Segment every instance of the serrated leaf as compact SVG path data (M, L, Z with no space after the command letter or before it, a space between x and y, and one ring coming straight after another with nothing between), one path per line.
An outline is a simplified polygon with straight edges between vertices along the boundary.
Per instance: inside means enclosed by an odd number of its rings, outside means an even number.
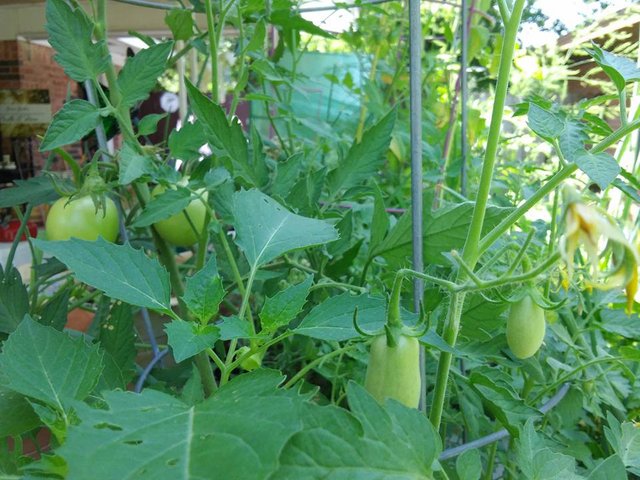
M12 333L21 322L24 317L29 311L29 302L28 293L23 283L19 271L11 266L7 271L3 271L2 265L0 265L0 333Z
M262 371L238 377L219 389L214 396L191 408L170 395L147 389L141 394L126 392L105 392L105 409L96 409L79 404L77 412L81 422L69 428L67 442L56 451L68 462L68 478L98 478L105 480L129 478L161 480L186 480L216 478L234 478L246 480L264 480L276 468L279 452L290 435L301 428L299 413L303 398L275 388L284 378L274 371ZM113 458L127 458L126 462L113 462Z
M41 313L40 323L47 326L50 326L56 329L62 331L66 325L68 312L68 306L70 295L70 290L66 289L62 292L58 291L54 297L50 298L44 306Z
M604 428L606 438L625 466L630 472L636 475L640 475L640 429L636 424L629 422L620 423L609 411L607 417L608 426Z
M396 110L391 110L377 123L365 131L361 142L352 145L347 155L337 168L330 172L328 176L327 185L331 196L335 196L340 192L360 184L375 175L384 160L384 155L389 147L392 133L396 118Z
M167 117L167 112L162 114L148 114L143 117L139 122L137 128L137 134L140 136L150 135L156 132L158 128L158 123Z
M24 395L41 401L61 411L73 400L82 400L91 393L103 368L102 357L97 345L89 346L82 337L73 339L66 334L49 327L38 324L27 315L15 331L5 342L0 358L0 369L7 380L5 386Z
M64 104L63 106L55 115L45 134L44 138L40 146L41 151L48 151L77 141L96 128L101 117L101 111L88 101L78 99L74 99Z
M328 341L343 341L361 336L353 327L353 320L354 310L358 310L357 318L359 326L366 331L377 332L385 325L386 301L381 298L364 295L355 296L347 292L337 296L329 298L311 310L294 331L297 334Z
M190 11L182 9L172 9L167 14L165 18L165 22L169 27L175 40L189 40L193 33L193 28L194 24L192 14Z
M285 162L279 162L277 165L277 174L276 179L273 184L272 190L273 194L285 198L290 192L297 180L304 165L304 156L301 152L297 152L289 157Z
M64 0L48 0L46 4L46 29L48 33L48 41L57 53L54 58L62 67L67 75L74 80L81 82L88 80L93 80L100 74L106 71L109 65L110 59L108 51L104 42L92 43L92 35L94 26L84 12L79 8L72 9Z
M297 31L303 31L312 34L332 39L333 35L317 26L310 21L295 13L295 11L288 9L280 9L272 12L269 18L270 23L289 29Z
M239 191L234 194L234 225L237 233L236 242L241 248L252 267L258 267L290 251L326 243L336 240L338 236L333 226L324 221L300 216L292 213L287 210L271 198L257 190Z
M291 437L285 445L280 456L280 467L269 479L324 479L347 480L356 478L379 479L433 479L432 467L441 449L437 434L425 416L394 401L390 401L382 408L360 385L350 382L347 389L350 413L332 406L321 408L309 406L303 417L304 425L303 429Z
M0 386L0 438L5 438L11 436L17 436L27 432L35 428L40 425L40 421L30 404L24 396L18 393Z
M216 324L220 330L220 338L225 341L235 339L248 338L252 337L251 329L248 321L241 319L235 315L228 317L224 317L221 322Z
M619 335L634 340L640 339L640 317L636 314L628 315L622 310L604 309L599 313L602 321L601 327L604 331Z
M598 46L592 43L592 48L586 50L609 77L613 82L620 93L625 87L626 83L640 80L640 70L635 61L628 58L617 55L602 49Z
M135 369L135 360L137 353L135 345L136 337L134 327L133 311L130 305L124 303L120 303L113 306L106 319L100 325L97 338L100 343L101 348L109 354L121 372L125 382L129 381L133 376Z
M618 455L614 454L598 464L596 468L592 470L586 480L604 480L623 479L627 477L624 464Z
M609 154L602 152L597 154L593 154L589 152L585 152L573 159L580 169L594 182L603 190L617 177L621 170L616 160Z
M259 314L263 331L271 332L282 326L288 325L300 312L306 302L313 281L313 277L310 274L305 280L298 284L291 286L270 298L267 298Z
M117 80L121 95L121 103L129 107L147 98L150 92L156 84L158 77L164 73L167 59L173 47L173 42L164 42L142 50L132 57L128 58L124 66L120 72Z
M121 185L128 185L144 175L152 174L154 165L152 159L135 151L128 142L125 142L119 154L119 160L118 183Z
M370 230L369 252L373 252L383 241L389 229L389 217L385 209L384 198L383 200L382 193L376 183L373 188L373 192L374 200L372 218Z
M204 351L208 348L213 348L220 335L218 327L213 325L202 325L195 322L188 322L181 320L174 320L164 326L168 336L168 342L172 349L174 358L178 363L183 361Z
M38 176L23 180L14 180L15 186L7 188L0 189L0 208L5 208L15 206L26 203L36 206L54 201L60 198L60 194L56 191L52 182L47 176ZM71 185L66 181L62 181L62 186Z
M174 189L169 189L154 197L147 204L142 212L131 225L135 228L146 227L157 222L168 218L184 210L191 203L191 193L187 188L178 187Z
M217 266L216 257L212 255L209 260L202 269L186 280L185 291L183 299L190 312L203 324L207 323L218 311L219 306L225 295L221 279L218 273Z
M189 406L194 406L204 401L205 397L204 390L199 372L195 365L193 365L190 377L185 384L181 392L180 399Z
M390 403L383 409L360 387L349 385L348 394L352 413L334 406L322 407L309 402L309 397L276 387L285 379L277 372L262 369L253 373L238 376L222 387L210 398L194 406L189 406L169 395L153 390L146 390L139 394L128 392L105 392L103 405L96 409L80 403L77 407L79 423L69 426L67 441L54 452L64 458L68 466L68 478L98 478L105 480L129 478L163 480L178 480L220 478L254 480L296 478L389 478L388 473L394 473L394 478L428 479L441 447L437 436L424 415L396 403ZM126 462L113 462L113 458L127 458ZM328 470L334 463L341 471Z
M207 143L207 139L203 125L198 119L195 123L186 122L179 130L174 130L170 133L168 143L171 153L175 158L187 161L197 159L201 157L200 149Z
M575 473L575 459L566 455L554 452L546 446L542 438L537 434L533 425L533 420L529 419L521 429L516 443L517 465L524 476L522 477L527 480L579 480L583 478Z
M553 140L559 137L565 126L565 120L557 113L544 109L535 103L529 103L528 116L528 126L539 136L549 142L553 142Z
M55 241L33 240L35 246L53 255L66 264L78 280L102 291L110 297L130 304L165 312L170 310L170 297L169 274L157 261L146 256L142 250L136 250L128 245L115 245L99 237L96 241L88 241L73 239L66 241Z
M217 104L213 102L187 80L187 88L192 108L198 119L205 129L206 137L212 147L219 155L228 157L232 163L235 177L241 177L254 186L261 186L265 179L256 173L263 169L257 169L255 165L249 163L248 145L239 120L235 117L228 121L225 111Z

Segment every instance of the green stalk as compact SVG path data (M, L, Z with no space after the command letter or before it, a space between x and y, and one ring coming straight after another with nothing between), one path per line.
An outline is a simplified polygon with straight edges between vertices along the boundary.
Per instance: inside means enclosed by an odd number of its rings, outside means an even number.
M212 99L216 104L218 101L218 57L217 50L218 44L216 36L216 31L214 25L214 19L211 0L205 0L205 7L209 40L210 54L212 70Z
M479 244L487 206L496 158L507 91L516 38L525 0L516 0L508 21L505 26L505 32L489 134L483 165L480 182L470 227L462 254L462 260L473 270L479 257ZM441 352L437 372L437 376L432 405L430 412L430 420L436 430L440 429L452 356L450 352ZM454 346L457 339L465 296L464 292L451 294L444 335L444 339L449 345ZM458 275L459 280L465 281L465 274L461 271Z

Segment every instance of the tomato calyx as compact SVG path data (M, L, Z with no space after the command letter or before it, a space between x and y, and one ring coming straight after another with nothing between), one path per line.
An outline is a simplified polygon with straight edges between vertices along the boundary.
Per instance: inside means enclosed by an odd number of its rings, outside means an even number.
M421 303L418 321L413 326L408 326L403 323L401 316L400 302L401 298L401 290L403 278L402 275L397 275L390 296L386 314L386 322L383 327L375 331L366 331L358 324L358 309L356 306L352 319L354 329L362 336L366 338L371 338L385 335L388 347L394 347L398 345L398 340L401 335L408 337L417 338L421 337L427 332L430 327L430 317L426 314Z

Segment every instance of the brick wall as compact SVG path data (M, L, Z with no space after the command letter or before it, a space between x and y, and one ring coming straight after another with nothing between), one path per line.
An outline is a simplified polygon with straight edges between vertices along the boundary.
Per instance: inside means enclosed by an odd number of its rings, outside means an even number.
M80 90L78 84L66 76L62 68L53 60L54 52L50 47L29 42L12 40L10 41L0 41L0 89L39 89L48 90L53 114L61 108L66 99L69 91L71 97L78 97ZM33 146L35 169L41 168L44 163L44 158L38 151L37 140ZM10 150L9 139L3 139L2 151L7 154ZM78 157L81 151L78 145L69 152ZM60 162L55 169L65 169L64 165Z

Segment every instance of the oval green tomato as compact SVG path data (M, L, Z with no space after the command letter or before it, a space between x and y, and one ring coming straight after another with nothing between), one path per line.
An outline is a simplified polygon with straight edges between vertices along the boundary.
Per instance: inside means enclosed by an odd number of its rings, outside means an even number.
M49 211L45 224L46 235L49 240L60 241L75 238L92 241L101 236L106 240L111 242L115 241L118 235L118 216L116 204L110 199L105 197L105 208L97 210L91 196L75 197L68 203L69 197L62 197L55 202Z
M167 241L177 246L185 247L189 247L195 244L198 240L203 230L206 227L205 223L207 210L201 200L196 198L182 211L164 220L154 223L154 227L160 236ZM161 186L156 186L151 193L155 196L163 192L165 188ZM206 200L208 196L204 191L204 199ZM191 223L196 228L197 232L192 228Z
M515 357L521 359L525 359L531 357L538 351L542 344L545 333L545 317L544 310L533 301L528 295L513 304L512 303L507 322L506 333L508 345Z
M383 403L386 398L392 398L411 408L418 408L421 389L419 351L419 343L416 338L403 335L398 336L397 346L392 347L387 345L386 335L382 335L375 338L371 345L369 361L365 379L365 387L378 402Z

